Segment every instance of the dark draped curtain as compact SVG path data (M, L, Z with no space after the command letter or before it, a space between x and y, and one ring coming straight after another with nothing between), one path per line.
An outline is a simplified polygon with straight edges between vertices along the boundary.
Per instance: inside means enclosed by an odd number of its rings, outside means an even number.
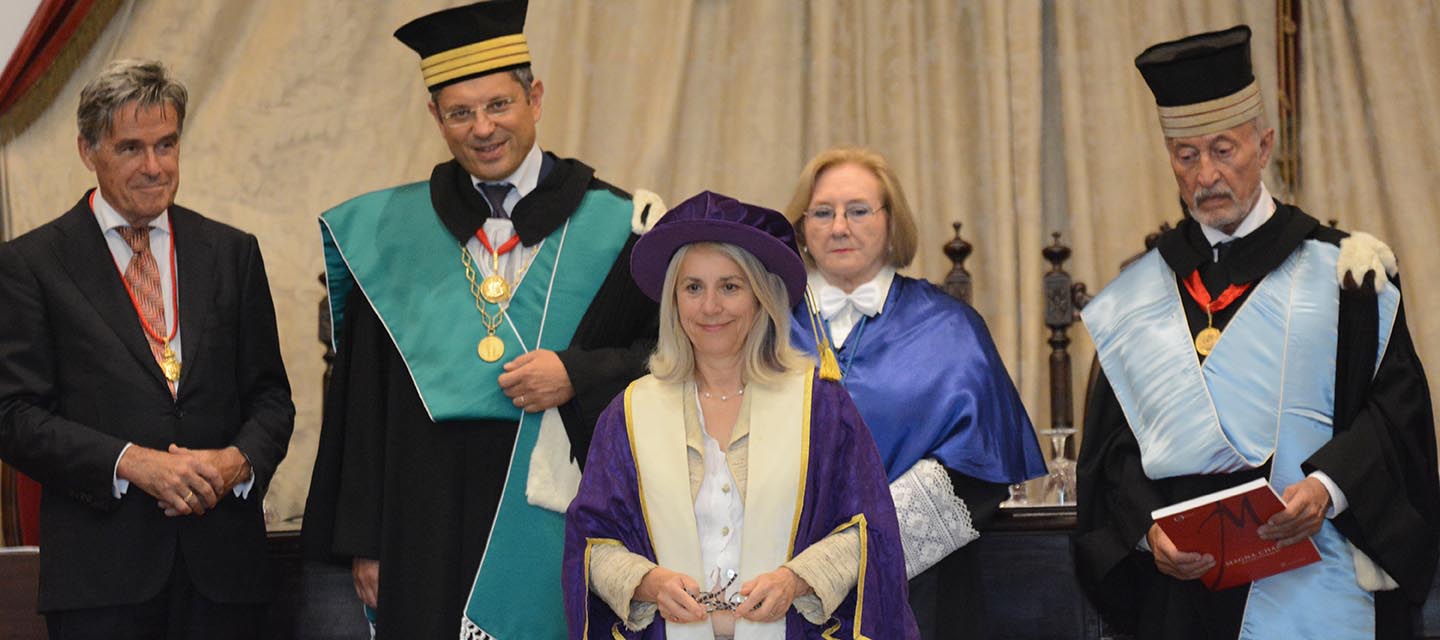
M48 69L92 8L95 0L42 0L0 77L0 115L7 113ZM6 532L4 543L35 545L39 543L39 529L38 514L40 498L40 484L11 469L4 471L5 478L0 483L0 519Z
M93 6L95 0L42 0L11 58L0 76L0 115L4 115L46 71L73 35Z

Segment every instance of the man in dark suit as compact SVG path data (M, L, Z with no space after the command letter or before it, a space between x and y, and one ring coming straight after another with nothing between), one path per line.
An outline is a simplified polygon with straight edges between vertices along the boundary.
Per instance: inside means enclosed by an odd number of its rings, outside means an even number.
M125 60L112 63L82 90L78 115L80 156L99 181L68 213L0 247L0 390L0 457L42 483L40 605L53 638L256 638L266 596L265 529L261 504L268 482L286 451L295 413L278 345L273 304L256 238L172 203L179 184L179 145L188 94L157 62Z

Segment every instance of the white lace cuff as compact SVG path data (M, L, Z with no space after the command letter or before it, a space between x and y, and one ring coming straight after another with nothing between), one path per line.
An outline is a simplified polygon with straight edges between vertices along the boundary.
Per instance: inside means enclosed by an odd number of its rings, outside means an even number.
M954 492L948 473L936 460L927 458L918 462L890 485L896 508L904 551L907 577L912 578L935 564L954 551L980 537L967 506Z

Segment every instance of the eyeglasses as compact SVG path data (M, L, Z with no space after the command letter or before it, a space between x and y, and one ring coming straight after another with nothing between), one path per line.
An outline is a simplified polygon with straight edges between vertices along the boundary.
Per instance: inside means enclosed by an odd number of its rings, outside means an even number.
M877 209L863 203L847 204L838 214L836 209L829 205L819 205L806 211L805 215L824 226L833 225L837 215L843 215L849 223L854 224L862 223L872 219L875 213L884 210L884 206Z
M459 128L468 126L476 120L478 114L483 113L487 118L492 119L500 118L507 114L517 101L512 97L504 97L492 100L486 103L478 109L470 106L457 106L441 113L441 121L448 127Z

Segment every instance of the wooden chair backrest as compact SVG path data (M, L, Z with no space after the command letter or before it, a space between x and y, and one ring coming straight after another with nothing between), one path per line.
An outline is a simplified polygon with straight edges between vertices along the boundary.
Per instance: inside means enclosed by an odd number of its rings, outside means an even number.
M1050 330L1048 341L1052 349L1049 359L1051 429L1074 428L1071 360L1068 349L1070 342L1069 329L1079 318L1079 312L1091 298L1084 283L1075 282L1062 266L1071 254L1071 249L1060 242L1060 232L1053 232L1052 244L1042 249L1042 255L1052 268L1044 275L1043 288L1045 299L1045 324ZM954 222L955 236L943 246L943 251L952 263L952 268L940 286L949 294L969 304L973 297L972 277L962 262L973 253L973 245L960 236L961 223Z

